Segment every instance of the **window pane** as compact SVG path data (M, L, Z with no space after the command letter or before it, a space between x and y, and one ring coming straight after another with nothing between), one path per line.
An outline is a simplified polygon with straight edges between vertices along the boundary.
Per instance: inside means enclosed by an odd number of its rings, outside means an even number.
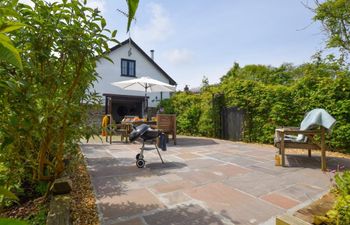
M129 73L127 73L131 76L135 76L135 62L133 61L129 61Z
M128 62L126 60L122 60L121 63L121 68L122 72L121 70L122 75L128 75L127 72L127 66Z

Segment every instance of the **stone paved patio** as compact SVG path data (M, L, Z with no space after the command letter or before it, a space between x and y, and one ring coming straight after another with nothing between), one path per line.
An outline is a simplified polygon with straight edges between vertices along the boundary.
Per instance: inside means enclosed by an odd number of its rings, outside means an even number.
M81 146L87 161L88 169L96 195L97 205L100 215L101 223L107 225L162 225L166 224L183 225L264 224L273 224L274 217L287 211L301 207L318 198L329 189L331 173L323 173L320 169L320 157L314 153L311 159L306 155L288 155L287 161L290 167L274 167L274 156L276 149L271 146L241 143L212 139L201 138L179 137L176 147L169 142L168 151L161 153L166 164L161 164L156 151L145 151L146 167L142 169L138 169L135 164L135 156L142 144L127 144L115 143L111 145L99 143L85 144ZM346 159L327 157L328 168L335 168L339 163L350 168L350 161Z

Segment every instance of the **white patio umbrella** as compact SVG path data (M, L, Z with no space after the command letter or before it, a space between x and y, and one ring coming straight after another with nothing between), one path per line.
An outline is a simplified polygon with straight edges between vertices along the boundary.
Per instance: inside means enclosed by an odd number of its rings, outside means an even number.
M153 79L149 77L141 77L139 78L111 83L113 85L121 88L126 90L143 91L146 93L149 92L157 92L168 91L172 92L176 90L175 86Z
M140 77L140 78L110 83L114 86L116 86L126 90L142 91L145 92L145 103L147 104L145 108L146 108L146 111L148 107L147 94L149 92L160 92L164 91L168 92L172 92L176 91L176 87L166 83L153 79L149 77Z

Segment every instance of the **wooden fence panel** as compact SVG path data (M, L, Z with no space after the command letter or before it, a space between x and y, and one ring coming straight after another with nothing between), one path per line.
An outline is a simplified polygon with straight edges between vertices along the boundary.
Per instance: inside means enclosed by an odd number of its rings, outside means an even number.
M221 113L221 136L223 139L235 141L240 141L244 138L243 137L244 114L243 110L240 109L236 107L233 107L229 108L222 108Z

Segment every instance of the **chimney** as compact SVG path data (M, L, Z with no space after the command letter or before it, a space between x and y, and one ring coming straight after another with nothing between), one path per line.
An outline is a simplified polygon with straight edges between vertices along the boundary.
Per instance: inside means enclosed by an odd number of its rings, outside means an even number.
M151 55L151 59L154 60L154 50L152 50L154 49L150 50Z

